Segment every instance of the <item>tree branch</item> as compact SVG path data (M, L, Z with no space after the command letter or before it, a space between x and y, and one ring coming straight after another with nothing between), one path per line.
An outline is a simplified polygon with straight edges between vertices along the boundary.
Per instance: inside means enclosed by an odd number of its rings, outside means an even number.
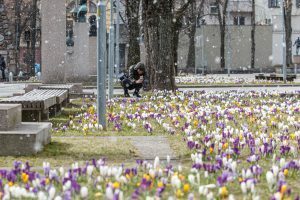
M174 15L177 20L179 18L182 17L182 15L183 15L185 11L191 3L195 1L196 0L189 0L184 4L176 11Z

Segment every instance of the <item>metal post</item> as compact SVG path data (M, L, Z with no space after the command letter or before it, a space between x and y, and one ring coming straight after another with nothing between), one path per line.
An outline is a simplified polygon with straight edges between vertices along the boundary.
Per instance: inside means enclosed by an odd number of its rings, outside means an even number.
M98 124L98 129L99 129L100 124L105 131L106 129L106 57L106 5L106 1L104 0L98 0L97 9L97 63L97 102Z
M119 32L120 24L120 16L119 18L120 3L119 5L120 0L116 0L116 47L115 52L116 50L115 57L115 66L116 66L115 70L116 78L118 78L120 71L120 59L119 44L120 30Z
M202 36L201 40L202 38L202 44L201 42L202 47L201 54L202 59L201 57L202 63L202 76L204 76L204 64L205 66L204 59L204 41L205 43L204 38L204 25L201 25Z
M287 69L286 62L286 49L285 32L285 15L284 0L282 0L282 21L283 19L282 25L283 29L282 27L283 32L282 41L283 39L282 43L282 47L283 55L282 53L283 59L283 79L284 83L286 83L287 75L287 71L286 67Z
M230 36L231 38L230 27L229 29L230 25L230 10L229 12L230 1L228 0L229 2L228 1L227 20L227 62L226 60L227 66L227 72L229 77L230 75L230 61L231 57L230 59L231 56L230 53L231 55L230 50L231 50L230 47Z
M114 75L113 77L114 71L114 64L115 66L114 59L114 25L113 18L114 20L113 4L113 0L110 0L111 7L110 12L110 22L109 39L109 45L108 68L109 76L108 91L109 89L108 95L109 99L112 99L113 97L114 84L113 86L114 79Z

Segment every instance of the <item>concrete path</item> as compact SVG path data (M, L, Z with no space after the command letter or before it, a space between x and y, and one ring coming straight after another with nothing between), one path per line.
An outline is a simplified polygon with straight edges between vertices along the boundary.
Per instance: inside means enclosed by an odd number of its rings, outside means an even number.
M106 136L105 139L112 141L116 141L121 139L124 140L129 140L132 144L138 151L137 154L140 159L145 160L153 160L157 156L162 160L166 160L167 156L169 156L172 160L176 159L176 155L171 148L169 142L167 138L163 136ZM82 138L84 137L82 136L69 136L63 137L64 136L60 137L51 137L54 138L64 138L68 139L77 138ZM88 138L90 136L86 136L83 138ZM91 138L95 138L92 135Z
M236 90L237 91L243 91L247 92L248 91L270 91L287 92L300 91L300 86L289 87L283 86L281 87L220 87L202 88L179 88L180 91L197 91L216 92L220 92ZM84 89L83 91L88 93L92 93L97 94L97 89ZM115 89L114 92L115 95L121 95L123 94L123 90L121 89ZM130 91L130 95L132 95L132 93L134 92Z
M8 84L0 83L0 98L3 97L9 97L14 95L12 94L19 93L25 93L24 87L25 89L26 85L27 84Z
M169 142L167 138L162 136L137 136L135 137L130 137L130 141L131 140L133 145L137 148L140 156L141 156L143 160L153 160L157 155L161 160L165 160L169 155L171 159L175 159L175 155L172 150L169 144Z
M203 90L207 92L214 91L212 92L227 91L235 90L242 91L274 91L285 92L300 91L300 86L296 86L290 87L292 86L269 87L265 86L267 87L221 87L201 88L179 88L180 91L203 91ZM27 85L23 83L19 84L8 84L0 83L0 98L9 97L16 93L25 93L24 89ZM97 89L83 89L84 92L97 94ZM115 95L121 95L123 94L123 90L121 89L115 89L114 92ZM130 93L132 96L132 91Z

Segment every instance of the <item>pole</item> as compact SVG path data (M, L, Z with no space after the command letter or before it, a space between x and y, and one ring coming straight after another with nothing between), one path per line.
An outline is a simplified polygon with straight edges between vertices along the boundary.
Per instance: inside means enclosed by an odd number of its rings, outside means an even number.
M108 88L109 92L108 95L109 99L112 99L113 97L113 93L114 87L113 89L114 75L113 77L114 71L114 64L115 66L114 59L114 24L113 20L114 18L113 0L110 0L111 7L110 11L111 13L110 18L110 22L109 39L109 50L108 63L109 81Z
M204 41L205 43L204 38L204 25L201 25L202 39L201 37L202 41L201 45L202 45L201 55L202 59L201 57L202 61L202 76L204 76L204 64L205 66L204 59Z
M120 3L119 5L120 0L116 0L116 44L115 63L116 69L115 69L116 71L115 72L117 80L120 72L120 58L119 43L120 43L119 39L120 35L119 36L120 32L120 19L119 15Z
M102 126L103 130L106 130L106 57L106 5L106 1L104 0L98 0L97 9L97 63L97 102L98 124L98 129L100 129L100 125Z
M287 75L286 62L286 49L285 32L285 10L284 5L285 7L284 0L282 0L282 20L283 20L282 24L283 30L282 28L283 32L282 41L283 39L282 43L282 47L283 55L282 53L283 59L283 80L285 84L286 82Z
M227 63L226 61L227 65L227 69L228 77L230 76L230 55L231 57L230 52L230 33L231 35L230 30L230 10L229 12L230 1L228 0L229 2L228 1L227 20Z

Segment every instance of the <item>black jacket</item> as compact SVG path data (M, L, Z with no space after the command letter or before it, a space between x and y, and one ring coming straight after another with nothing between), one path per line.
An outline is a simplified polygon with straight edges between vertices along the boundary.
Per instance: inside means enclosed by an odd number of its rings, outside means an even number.
M143 76L145 79L145 73L142 75L140 75L138 73L136 68L135 70L135 65L132 65L129 69L129 79L133 82L140 79L141 76Z
M0 58L0 69L2 70L6 69L6 64L4 58L2 58L4 57Z

